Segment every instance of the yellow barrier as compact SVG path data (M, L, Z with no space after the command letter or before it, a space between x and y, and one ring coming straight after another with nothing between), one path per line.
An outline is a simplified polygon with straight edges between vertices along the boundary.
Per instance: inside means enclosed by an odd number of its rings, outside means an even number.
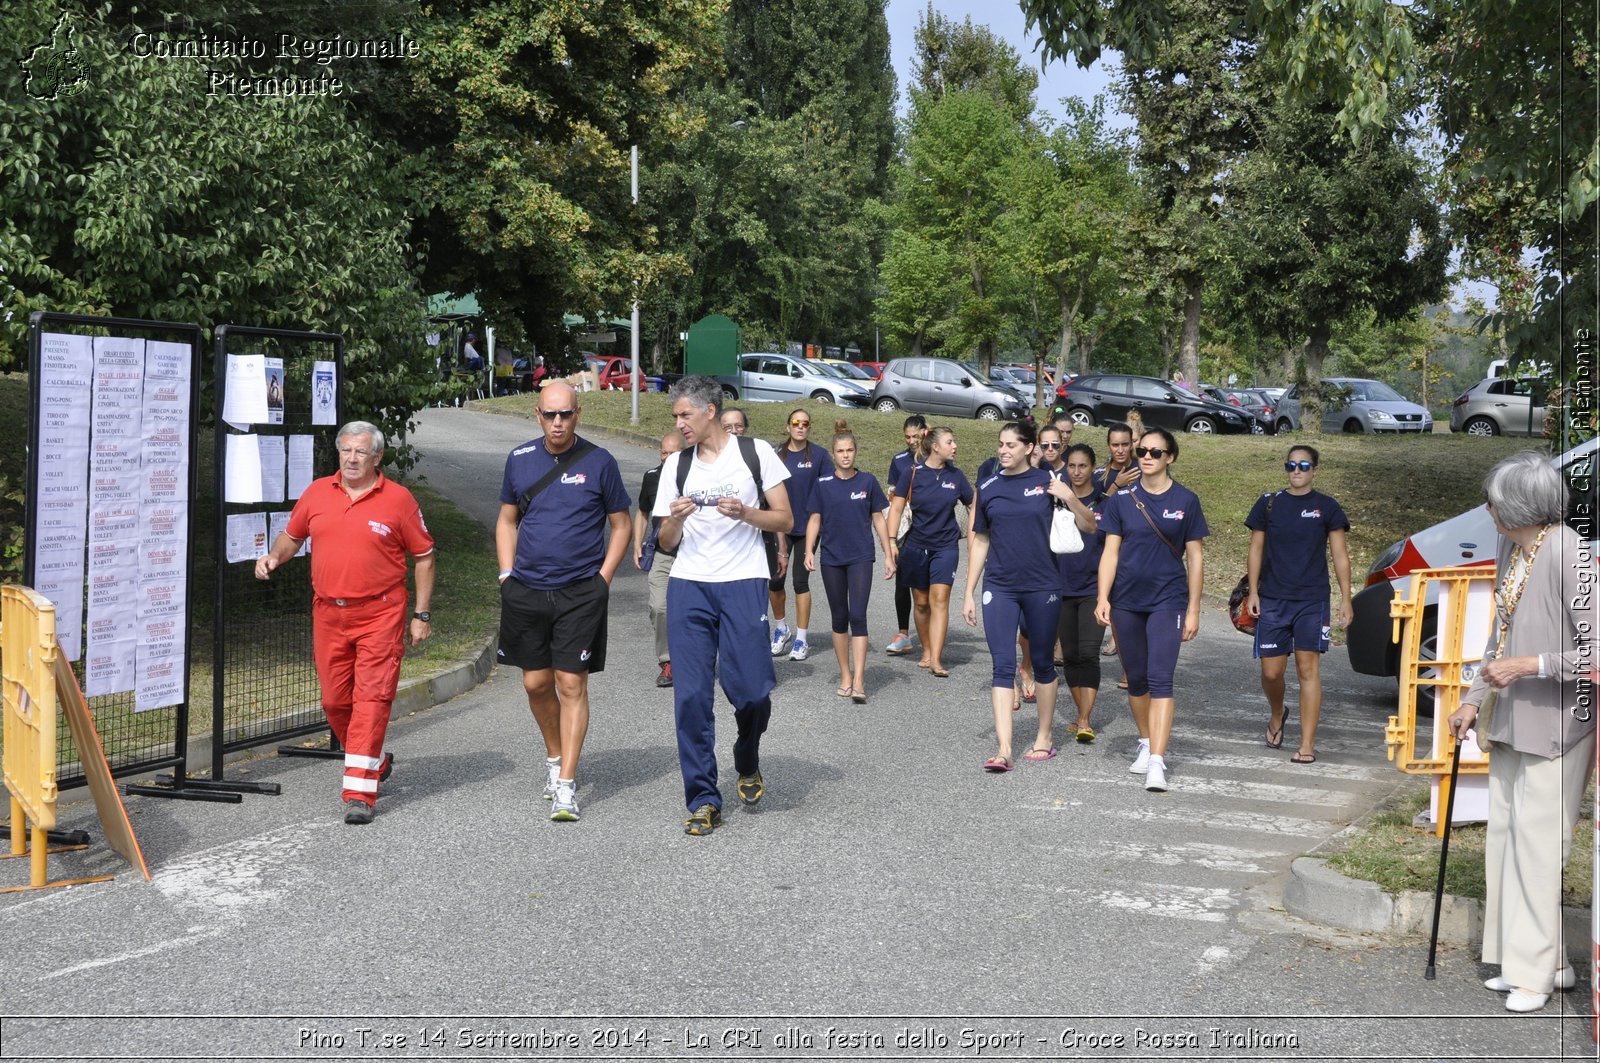
M48 853L84 849L83 845L48 848L48 832L56 826L56 724L58 708L55 671L58 666L54 605L31 589L10 584L0 588L0 688L3 692L3 766L5 783L10 795L11 857L30 856L30 886L15 888L31 889L110 879L104 876L51 883L47 879ZM25 836L26 826L31 825L31 846Z
M1401 644L1398 714L1390 717L1386 732L1389 759L1403 772L1433 775L1438 788L1437 807L1441 810L1448 806L1450 772L1455 742L1445 722L1459 705L1482 661L1481 650L1489 634L1495 573L1493 567L1477 566L1419 570L1413 573L1409 598L1397 595L1390 606L1394 625L1393 639ZM1417 695L1431 690L1434 698L1433 742L1426 757L1417 753ZM1435 650L1431 659L1422 656L1423 615L1432 585L1437 585L1438 597ZM1488 765L1488 753L1473 756L1464 751L1459 771L1466 774L1486 774ZM1442 836L1445 824L1442 812L1437 818L1436 833Z

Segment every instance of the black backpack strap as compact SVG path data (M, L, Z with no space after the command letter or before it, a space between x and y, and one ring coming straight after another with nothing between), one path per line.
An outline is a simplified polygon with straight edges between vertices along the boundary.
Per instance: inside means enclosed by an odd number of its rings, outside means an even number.
M574 443L573 447L563 454L554 456L555 464L549 471L520 495L518 499L518 524L525 518L533 499L552 483L555 478L580 460L590 451L596 449L595 444L580 438Z
M744 461L750 472L757 490L758 497L757 502L758 508L767 509L767 504L761 472L759 458L754 439L747 436L742 435L737 437L739 448Z
M681 497L684 493L687 478L692 461L693 447L681 449L678 453L675 475L677 496Z

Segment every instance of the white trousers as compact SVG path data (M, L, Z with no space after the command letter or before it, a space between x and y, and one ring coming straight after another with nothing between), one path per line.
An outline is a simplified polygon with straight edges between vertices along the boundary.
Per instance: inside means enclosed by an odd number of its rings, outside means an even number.
M1569 965L1562 938L1561 885L1582 800L1594 761L1595 734L1591 733L1563 756L1551 759L1519 752L1499 743L1490 750L1488 823L1486 841L1487 895L1482 959L1485 963L1501 965L1503 978L1513 985L1545 994L1552 992L1556 971Z

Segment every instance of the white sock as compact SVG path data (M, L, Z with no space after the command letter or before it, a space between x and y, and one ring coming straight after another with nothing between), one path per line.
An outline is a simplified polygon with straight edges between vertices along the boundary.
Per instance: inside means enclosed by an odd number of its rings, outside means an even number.
M1164 769L1165 765L1164 756L1152 754L1149 758L1149 764L1152 768L1158 766Z
M807 642L807 633L805 628L795 628L795 641L800 643Z
M1150 740L1147 738L1140 738L1138 741L1138 746L1142 749L1148 749L1150 745Z
M561 758L559 757L548 757L544 759L548 767L557 767L561 762Z
M575 780L560 778L558 776L557 783L558 787L575 788Z

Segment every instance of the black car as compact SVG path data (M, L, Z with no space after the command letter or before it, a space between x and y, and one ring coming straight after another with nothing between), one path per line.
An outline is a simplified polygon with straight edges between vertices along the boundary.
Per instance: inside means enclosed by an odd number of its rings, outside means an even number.
M1234 406L1200 397L1175 384L1151 377L1119 374L1090 374L1067 381L1057 403L1067 410L1076 423L1090 426L1127 420L1131 410L1137 410L1145 426L1201 434L1251 432L1253 419L1248 412Z

